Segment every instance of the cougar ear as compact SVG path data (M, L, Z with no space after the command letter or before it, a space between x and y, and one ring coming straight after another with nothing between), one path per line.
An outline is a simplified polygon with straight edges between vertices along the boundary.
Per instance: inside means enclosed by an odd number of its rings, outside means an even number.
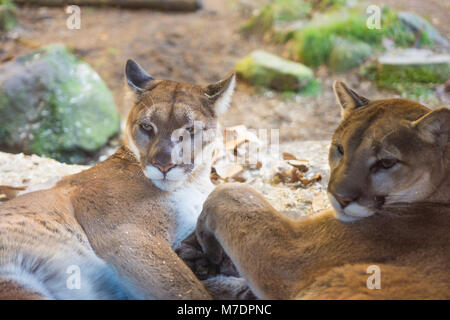
M142 92L145 86L149 81L154 80L154 78L146 73L134 60L129 59L126 64L125 73L127 82L131 89L138 93Z
M215 114L221 114L225 112L228 108L230 104L234 89L235 85L236 79L235 73L232 73L224 79L218 82L209 85L204 88L204 93L213 104Z
M431 143L437 143L440 147L444 147L450 143L450 109L443 107L431 111L412 123L413 128L417 129L421 138L425 141Z
M356 109L367 105L371 102L366 98L359 95L354 91L348 88L344 83L339 81L335 81L333 85L333 89L337 100L341 107L341 116L344 120L352 111Z

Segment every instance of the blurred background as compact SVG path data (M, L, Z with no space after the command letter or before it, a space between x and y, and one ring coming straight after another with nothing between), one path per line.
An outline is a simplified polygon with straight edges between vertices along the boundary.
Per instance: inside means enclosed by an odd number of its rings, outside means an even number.
M422 102L430 107L450 106L450 66L449 47L450 25L450 0L371 0L367 1L349 0L214 0L66 1L50 0L20 1L0 0L0 150L42 155L67 163L91 163L102 160L120 144L120 125L129 110L122 102L124 64L131 57L156 78L201 84L218 81L234 69L238 72L239 80L231 108L220 120L226 126L242 124L250 128L280 129L280 142L316 140L328 140L341 119L331 86L334 80L341 80L368 98L403 97ZM79 3L81 11L66 6ZM163 3L162 11L155 7L155 3Z

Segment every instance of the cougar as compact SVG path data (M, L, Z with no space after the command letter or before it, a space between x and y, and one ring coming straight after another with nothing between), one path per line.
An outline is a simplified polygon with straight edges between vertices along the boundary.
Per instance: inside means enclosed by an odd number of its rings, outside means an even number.
M359 95L341 82L335 82L334 90L344 118L334 134L329 153L330 176L328 191L333 209L308 218L293 220L281 215L260 195L250 187L240 184L228 184L217 187L206 200L197 224L195 235L204 254L214 266L229 258L249 283L251 289L260 299L450 299L450 108L440 108L432 110L418 103L401 99L370 100Z
M0 205L0 299L116 299L121 298L152 299L209 299L210 295L202 284L174 251L183 239L193 232L204 201L213 188L210 178L212 156L217 126L217 116L228 108L235 83L235 76L232 72L225 80L206 86L193 85L165 80L156 80L130 59L126 65L126 75L132 106L126 121L124 145L108 159L80 173L63 178L53 188L24 194Z

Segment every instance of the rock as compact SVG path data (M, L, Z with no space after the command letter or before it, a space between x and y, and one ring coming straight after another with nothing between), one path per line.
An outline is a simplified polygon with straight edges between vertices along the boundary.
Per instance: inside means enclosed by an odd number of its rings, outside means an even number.
M334 42L336 38L343 38L359 42L363 42L375 49L380 48L384 39L391 39L396 46L403 47L410 47L416 43L416 33L404 24L396 11L386 6L383 7L381 18L381 29L374 28L370 30L367 26L367 15L365 11L367 7L362 4L350 9L334 11L314 15L313 19L294 33L292 37L291 54L292 58L301 62L308 66L316 68L324 64L329 64L331 57L332 50L335 49ZM430 26L424 32L421 39L423 44L428 44L431 38L437 38ZM368 48L359 44L360 48L364 55L368 54ZM341 46L338 46L334 55L339 55Z
M299 63L293 62L268 53L264 51L259 50L254 52L237 63L235 67L236 72L244 79L250 83L257 86L263 86L277 90L298 91L306 87L314 78L313 71L309 68Z
M309 23L294 33L292 39L291 54L293 59L300 61L308 66L316 68L324 64L328 64L331 52L333 50L335 40L343 37L357 41L364 42L369 45L380 45L383 37L383 30L371 29L367 28L366 21L366 15L358 10L348 10L316 15Z
M450 76L450 54L438 54L429 50L421 49L399 49L394 51L387 53L379 57L378 62L364 67L360 72L361 76L375 82L377 86L395 91L403 98L412 100L431 105L443 103L438 101L439 89L439 84L443 84Z
M16 26L17 22L16 17L16 9L12 2L8 0L0 0L0 31L8 31L12 29Z
M332 71L337 72L345 72L355 68L362 64L362 63L372 55L372 50L371 46L364 42L358 41L353 41L338 37L333 42L333 47L330 54L328 65Z
M32 52L0 66L0 145L9 150L16 152L34 153L70 163L82 163L86 161L87 155L97 150L107 142L109 138L117 133L119 129L119 115L116 109L111 93L97 73L87 64L78 60L61 45L50 45Z
M376 80L381 84L388 85L398 83L444 83L450 76L450 54L436 54L429 50L423 49L403 49L387 53L378 58L378 66L376 74Z
M398 12L398 17L402 23L414 33L422 32L426 34L429 39L434 43L445 46L448 45L447 39L443 38L436 29L432 27L430 23L421 17L411 12L403 12Z

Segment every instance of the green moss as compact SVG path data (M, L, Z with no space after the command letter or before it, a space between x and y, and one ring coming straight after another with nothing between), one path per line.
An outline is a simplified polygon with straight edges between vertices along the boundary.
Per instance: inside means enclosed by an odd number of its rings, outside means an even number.
M294 38L295 43L294 47L295 53L299 60L309 66L317 67L328 61L333 45L333 40L337 37L339 37L366 42L371 45L379 45L384 34L383 30L373 29L368 29L366 25L366 16L361 14L358 10L345 13L337 12L320 17L295 33Z
M439 64L434 66L408 66L410 65L402 66L378 65L375 71L375 79L379 85L390 88L394 88L400 84L410 83L437 84L445 82L450 75L450 64Z
M436 87L441 83L445 82L450 76L450 64L438 64L434 66L418 66L414 65L396 66L376 64L372 64L365 67L361 70L361 75L366 78L375 82L379 87L395 91L404 98L427 103L437 103L435 92Z
M320 11L332 8L338 8L345 4L347 0L274 0L269 4L262 8L258 14L252 17L243 25L242 30L247 33L260 34L265 34L269 32L275 35L274 28L275 24L284 23L307 18L310 18L313 11ZM290 36L283 36L277 40L288 40Z
M7 0L0 0L0 31L7 31L11 30L16 26L17 22L16 13L17 15L16 9L14 5L11 1Z
M301 90L301 94L305 96L316 96L320 94L322 90L322 84L315 78L311 80L306 87Z

